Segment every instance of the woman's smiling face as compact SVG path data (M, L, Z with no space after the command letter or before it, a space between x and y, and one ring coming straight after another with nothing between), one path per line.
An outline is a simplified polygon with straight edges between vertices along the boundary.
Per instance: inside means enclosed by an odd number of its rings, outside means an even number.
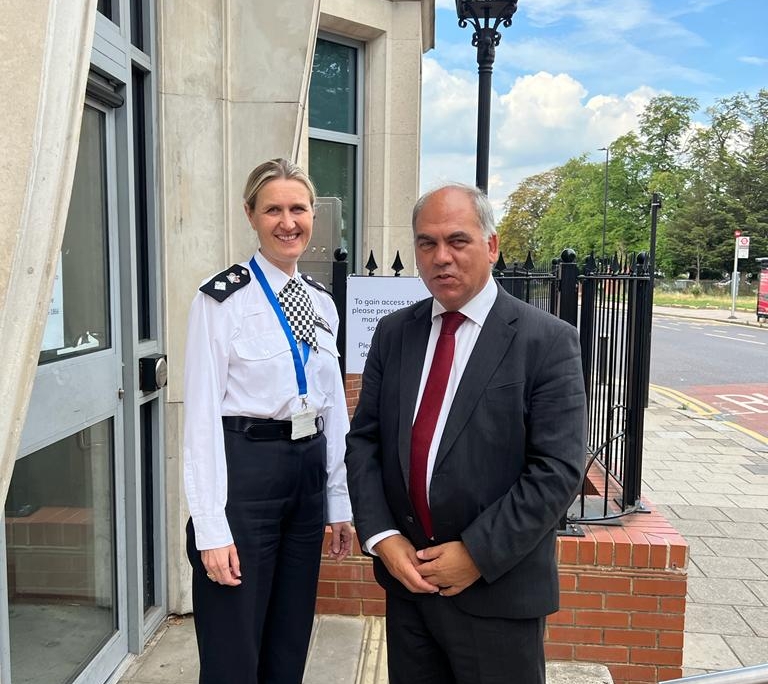
M312 235L314 212L309 193L304 184L297 180L279 178L269 182L259 190L252 211L246 205L245 210L252 228L258 233L261 254L271 263L289 275L294 275L297 262L306 249Z

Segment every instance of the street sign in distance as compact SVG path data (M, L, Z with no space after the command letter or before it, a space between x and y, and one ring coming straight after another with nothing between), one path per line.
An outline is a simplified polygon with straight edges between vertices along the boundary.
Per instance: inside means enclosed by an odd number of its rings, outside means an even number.
M737 258L740 259L745 259L749 257L750 236L740 236L736 238Z

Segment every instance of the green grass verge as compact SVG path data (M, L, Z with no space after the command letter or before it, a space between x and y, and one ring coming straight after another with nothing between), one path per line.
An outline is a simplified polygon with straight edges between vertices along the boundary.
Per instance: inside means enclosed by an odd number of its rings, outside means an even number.
M661 306L675 306L698 309L730 309L732 305L732 298L728 295L701 294L697 295L680 292L661 292L655 288L653 298L655 304ZM756 308L756 298L754 294L749 296L739 296L736 301L736 310L750 312L754 312Z

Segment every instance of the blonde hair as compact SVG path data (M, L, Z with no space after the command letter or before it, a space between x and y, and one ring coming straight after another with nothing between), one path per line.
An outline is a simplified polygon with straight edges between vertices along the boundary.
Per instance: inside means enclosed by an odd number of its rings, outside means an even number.
M311 205L314 207L316 196L316 191L312 182L308 176L299 166L284 158L275 158L261 164L252 170L247 179L243 193L243 199L250 212L254 209L257 196L260 190L268 183L276 179L296 180L302 183L308 191Z

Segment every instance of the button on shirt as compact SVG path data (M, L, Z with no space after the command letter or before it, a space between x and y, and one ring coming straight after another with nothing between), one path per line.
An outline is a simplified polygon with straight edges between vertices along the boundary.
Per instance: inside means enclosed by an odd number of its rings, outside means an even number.
M452 403L470 356L486 319L497 297L498 287L494 279L490 276L482 291L458 310L468 318L458 329L455 335L455 346L452 367L428 455L427 468L427 489L428 493L438 449ZM418 412L440 332L442 320L441 316L446 310L437 300L433 298L432 313L432 326L425 354L424 362L413 420ZM365 549L370 553L374 545L389 536L400 533L396 530L387 530L371 537L365 543Z
M194 522L198 550L227 546L233 541L225 513L227 497L227 472L221 416L243 416L287 420L302 407L290 345L276 315L254 275L249 283L220 303L199 291L191 304L186 353L184 403L184 480L190 512ZM305 367L308 389L307 401L323 419L327 445L327 484L326 493L328 522L352 520L344 462L345 436L349 426L345 394L338 363L335 335L317 326L318 351L310 353ZM310 297L315 311L335 332L338 328L338 315L331 297L301 282ZM258 252L255 257L273 291L278 293L290 279Z

